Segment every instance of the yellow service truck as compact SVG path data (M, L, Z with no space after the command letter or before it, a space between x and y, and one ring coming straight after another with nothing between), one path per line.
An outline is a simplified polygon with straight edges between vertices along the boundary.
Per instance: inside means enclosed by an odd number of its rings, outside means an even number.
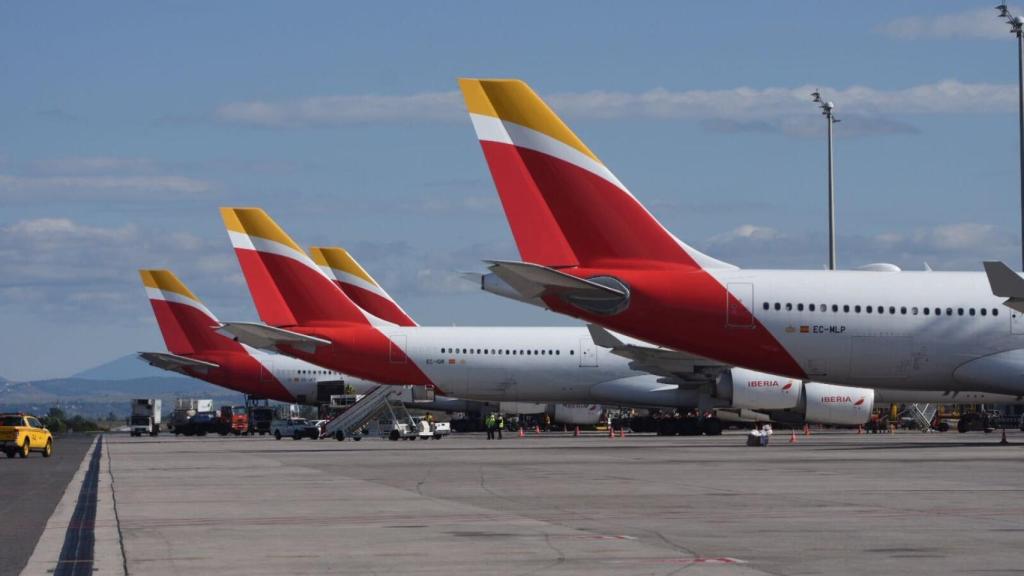
M49 430L35 417L19 413L17 414L0 414L0 449L11 459L15 456L28 457L31 451L41 452L44 457L50 457L53 452L53 439Z

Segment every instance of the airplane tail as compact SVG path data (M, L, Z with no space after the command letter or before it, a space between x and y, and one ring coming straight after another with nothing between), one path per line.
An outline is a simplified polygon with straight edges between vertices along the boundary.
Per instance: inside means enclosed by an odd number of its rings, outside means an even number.
M577 266L598 267L619 260L645 260L695 267L732 267L705 255L678 240L660 224L597 157L525 82L512 79L460 79L460 88L523 260L550 267Z
M144 286L152 307L167 348L171 353L179 355L218 350L240 350L239 344L215 332L218 322L216 318L188 288L170 270L151 270L145 269L139 271Z
M322 321L368 323L367 317L342 291L262 209L256 208L227 208L221 208L221 214L261 320L273 326L291 326Z
M329 276L333 277L336 283L357 306L376 317L400 326L416 326L417 324L399 305L347 251L338 247L311 247L309 252L314 262Z

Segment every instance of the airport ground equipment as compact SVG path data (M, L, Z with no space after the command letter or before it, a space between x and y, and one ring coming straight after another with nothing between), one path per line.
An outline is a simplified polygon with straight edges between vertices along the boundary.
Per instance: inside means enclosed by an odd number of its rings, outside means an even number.
M249 427L249 418L245 406L222 406L219 411L218 418L217 433L223 436L230 434L238 435L247 434Z
M249 425L248 434L253 435L257 434L262 435L271 433L271 425L274 419L274 413L267 399L247 396L245 407L247 413Z
M289 417L284 419L276 420L272 423L273 435L278 441L284 437L289 437L295 440L300 440L304 438L320 439L320 429L308 420L304 418Z
M194 415L201 412L212 412L213 408L213 399L176 398L175 403L175 408L171 415L167 427L169 431L179 435L185 432L179 430L179 427L186 426Z
M135 437L139 437L143 435L158 436L161 422L162 399L142 398L144 399L132 399L131 414L129 422L131 436Z
M195 412L185 423L176 425L174 429L175 435L196 436L204 436L211 433L216 433L219 428L219 418L218 413L211 411Z
M907 411L920 430L924 431L928 431L932 429L932 424L935 416L938 410L936 405L928 404L921 404L915 403L908 406Z
M373 420L386 414L387 418L379 418L378 420L392 423L391 429L386 431L389 438L395 440L413 435L416 428L415 423L401 399L403 386L379 385L357 399L358 400L324 427L324 436L334 436L338 441L347 438L360 439L363 435L362 430ZM375 427L380 428L379 421Z

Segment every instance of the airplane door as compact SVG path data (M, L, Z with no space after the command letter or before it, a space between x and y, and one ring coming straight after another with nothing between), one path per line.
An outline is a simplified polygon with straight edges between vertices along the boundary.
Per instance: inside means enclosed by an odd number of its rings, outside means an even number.
M401 364L406 363L407 359L407 335L395 335L393 336L389 336L390 345L389 354L389 362L395 364Z
M597 367L598 365L596 346L590 338L581 338L579 344L579 367Z
M726 315L726 326L734 328L751 328L755 325L752 312L753 308L753 284L749 283L728 283L727 288Z
M1013 334L1024 335L1024 314L1018 311L1011 309L1009 309L1011 317L1011 333Z

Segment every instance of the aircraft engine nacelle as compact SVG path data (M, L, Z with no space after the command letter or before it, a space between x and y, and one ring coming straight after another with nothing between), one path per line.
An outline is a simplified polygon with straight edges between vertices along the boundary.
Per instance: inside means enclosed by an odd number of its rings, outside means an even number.
M595 404L557 404L553 406L553 420L555 423L568 425L594 425L599 422L604 411L603 406Z
M720 374L717 385L718 397L730 401L733 408L742 408L754 410L785 410L797 408L800 402L803 382L798 380L757 372L741 368L733 368Z
M804 388L806 396L805 420L809 422L837 425L861 425L869 420L874 404L874 390L867 388L858 388L810 382L805 384Z

